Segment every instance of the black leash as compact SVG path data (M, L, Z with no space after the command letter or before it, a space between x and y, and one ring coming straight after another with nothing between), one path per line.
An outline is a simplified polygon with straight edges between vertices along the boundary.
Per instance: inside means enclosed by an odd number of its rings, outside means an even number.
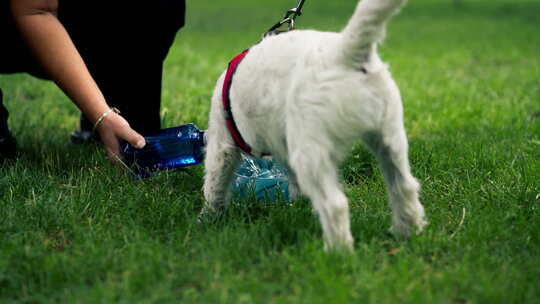
M302 9L304 5L306 0L300 0L300 1L297 6L287 11L282 19L268 30L264 35L265 36L276 34L287 31L294 30L295 26L295 22L296 18L302 15ZM278 29L281 27L286 24L288 24L288 29L284 31Z

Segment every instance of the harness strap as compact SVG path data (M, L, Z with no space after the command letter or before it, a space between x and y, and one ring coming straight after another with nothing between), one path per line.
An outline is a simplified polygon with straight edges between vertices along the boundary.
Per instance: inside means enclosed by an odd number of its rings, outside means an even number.
M232 82L236 71L239 65L248 53L250 49L247 49L237 56L230 61L225 77L222 90L222 102L225 114L226 125L236 145L243 151L249 154L251 154L257 157L259 157L263 154L261 153L254 152L250 145L244 140L239 131L234 119L231 107L230 91L232 86Z

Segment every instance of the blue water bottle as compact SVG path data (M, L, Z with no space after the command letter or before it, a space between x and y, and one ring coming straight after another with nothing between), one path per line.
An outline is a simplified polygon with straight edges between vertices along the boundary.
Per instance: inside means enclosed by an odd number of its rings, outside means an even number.
M149 136L145 136L146 145L141 149L136 149L127 142L121 143L121 152L125 163L138 177L145 178L150 176L157 171L170 170L189 166L199 164L203 161L205 141L204 131L199 130L194 124L187 124L181 126L165 129Z

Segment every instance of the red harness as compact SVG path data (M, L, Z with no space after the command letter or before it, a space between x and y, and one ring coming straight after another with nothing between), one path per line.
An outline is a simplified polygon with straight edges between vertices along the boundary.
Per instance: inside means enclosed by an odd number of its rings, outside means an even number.
M257 157L266 156L270 154L261 153L253 150L242 137L234 120L231 108L230 90L231 88L234 75L239 65L248 53L250 49L247 49L232 59L229 64L225 77L222 90L222 102L225 113L225 118L227 127L235 143L240 149L249 154L251 154ZM302 15L301 10L304 4L305 0L300 0L298 6L292 9L288 10L283 19L267 31L264 35L264 37L286 33L294 29L294 22L297 17ZM288 23L288 29L284 31L278 29Z
M249 154L252 154L256 156L260 156L260 154L253 151L249 144L244 140L239 131L234 119L231 107L230 91L235 73L239 65L248 53L250 49L247 49L237 56L230 61L226 74L223 85L222 92L222 104L226 114L225 118L227 127L235 143L240 149Z
M243 151L256 157L268 156L271 154L254 151L248 143L242 137L234 120L233 114L231 108L231 103L230 92L232 85L234 75L238 67L250 50L251 49L247 49L235 57L230 61L228 67L225 77L222 90L222 102L225 113L225 118L227 127L236 145ZM291 18L287 18L286 20L279 23L267 32L264 36L278 35L293 30L292 23L293 25L293 20L288 20ZM281 31L275 29L285 23L290 23L291 27L286 31Z

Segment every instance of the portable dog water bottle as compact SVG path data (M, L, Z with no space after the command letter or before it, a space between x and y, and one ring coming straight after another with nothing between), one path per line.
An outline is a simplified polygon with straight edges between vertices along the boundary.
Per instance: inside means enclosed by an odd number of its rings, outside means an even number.
M141 149L137 149L125 142L121 144L121 153L127 166L131 168L137 176L144 178L149 177L154 171L170 170L200 164L204 158L204 153L203 149L205 144L204 131L199 130L193 123L180 126L161 130L157 133L150 136L145 136L146 143L145 147Z
M288 182L288 172L286 168L277 162L271 160L260 158L256 158L248 155L242 154L242 161L240 167L235 171L234 178L232 185L233 197L237 199L249 198L254 196L257 200L270 202L279 200L284 201L289 201Z

